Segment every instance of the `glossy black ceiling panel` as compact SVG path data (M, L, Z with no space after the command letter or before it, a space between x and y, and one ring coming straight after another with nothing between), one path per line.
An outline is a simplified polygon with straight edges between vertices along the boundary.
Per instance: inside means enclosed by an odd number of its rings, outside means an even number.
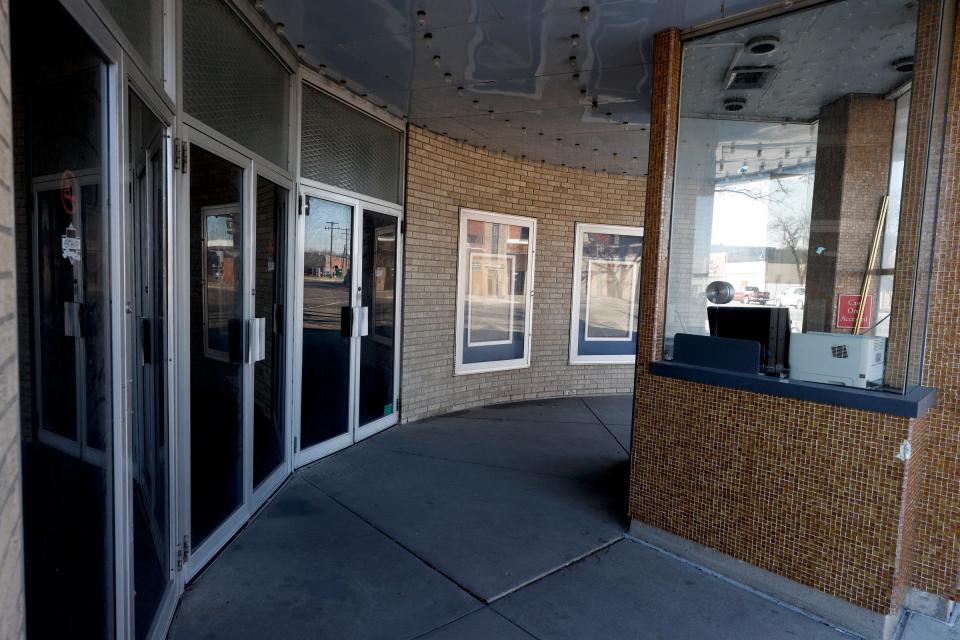
M530 159L620 173L646 173L646 144L650 110L652 38L657 31L671 26L686 27L773 3L768 0L265 0L265 13L272 22L284 24L284 35L293 46L303 45L303 61L377 105L420 125L475 145Z

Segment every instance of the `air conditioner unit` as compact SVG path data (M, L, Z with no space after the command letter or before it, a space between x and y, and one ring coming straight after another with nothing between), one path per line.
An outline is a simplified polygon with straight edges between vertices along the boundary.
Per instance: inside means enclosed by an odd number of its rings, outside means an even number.
M812 332L791 335L789 379L864 388L882 385L883 377L886 339L872 336Z

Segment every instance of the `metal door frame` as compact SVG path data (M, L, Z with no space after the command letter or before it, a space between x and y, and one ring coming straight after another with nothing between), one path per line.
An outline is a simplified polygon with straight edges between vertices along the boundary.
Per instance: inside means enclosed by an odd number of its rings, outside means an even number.
M290 279L295 298L291 318L286 324L294 337L290 360L292 370L290 416L294 438L294 467L298 468L341 450L398 423L399 415L401 348L402 333L401 328L403 251L403 206L366 197L310 180L301 178L299 188L302 204L297 216L295 242L291 245L294 255L291 265L295 277ZM301 450L301 413L303 345L303 288L304 284L303 257L305 234L305 210L310 197L346 205L352 207L351 269L350 306L357 310L362 303L363 235L363 211L371 211L391 216L397 219L397 274L395 306L394 389L394 413L365 425L359 425L359 386L361 338L357 324L353 324L350 346L348 409L348 431L343 434Z
M240 168L242 172L240 195L242 252L243 262L241 277L241 317L245 325L252 316L250 289L251 225L252 161L223 143L188 125L180 128L180 145L187 171L181 170L180 187L177 194L180 204L177 215L178 228L177 245L177 302L173 307L179 310L176 322L179 340L177 352L181 363L178 389L179 407L177 418L180 441L179 445L181 489L178 502L181 506L179 539L183 581L188 582L222 549L247 521L251 512L250 469L247 463L248 431L252 425L251 406L251 364L244 357L240 365L241 420L242 438L245 447L242 474L243 489L240 504L212 531L198 548L192 548L191 489L191 408L190 363L191 359L190 328L190 300L190 146L195 145Z
M358 442L398 423L399 417L401 343L402 339L401 318L403 247L403 210L399 207L390 207L371 202L361 202L360 221L361 248L357 271L362 276L364 263L367 258L362 251L362 234L363 216L366 210L395 218L397 234L396 243L396 271L394 313L394 378L392 403L394 408L392 413L363 425L359 424L360 376L361 341L358 337L357 361L354 367L357 384L357 394L355 399L358 414L354 441ZM362 296L362 292L358 290L358 296Z

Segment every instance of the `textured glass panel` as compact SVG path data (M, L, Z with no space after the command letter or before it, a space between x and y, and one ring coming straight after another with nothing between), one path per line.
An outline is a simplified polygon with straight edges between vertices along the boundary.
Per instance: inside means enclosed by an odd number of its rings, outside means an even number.
M183 4L183 63L184 107L187 113L280 166L287 167L289 74L280 62L221 0L185 0Z
M162 22L162 0L100 0L136 50L141 55L151 72L159 79L162 75Z
M400 194L399 188L402 146L402 134L357 110L311 87L304 85L302 103L301 175L306 178L391 202L399 202Z

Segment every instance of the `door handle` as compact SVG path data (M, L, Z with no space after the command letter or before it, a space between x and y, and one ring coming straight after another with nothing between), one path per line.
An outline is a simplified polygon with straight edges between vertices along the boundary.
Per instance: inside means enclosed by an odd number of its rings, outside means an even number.
M75 302L64 302L64 335L70 337L76 337L78 338L83 336L81 318L81 303Z
M141 326L141 337L142 363L145 365L152 363L152 351L151 328L151 324L149 319L142 316L140 320Z
M265 329L266 325L265 318L252 318L249 322L248 362L254 363L264 360L266 356L265 352L266 342Z
M357 336L364 337L369 335L369 307L363 306L358 307L358 327Z
M348 306L342 306L341 310L340 333L341 337L351 338L353 334L353 308Z

